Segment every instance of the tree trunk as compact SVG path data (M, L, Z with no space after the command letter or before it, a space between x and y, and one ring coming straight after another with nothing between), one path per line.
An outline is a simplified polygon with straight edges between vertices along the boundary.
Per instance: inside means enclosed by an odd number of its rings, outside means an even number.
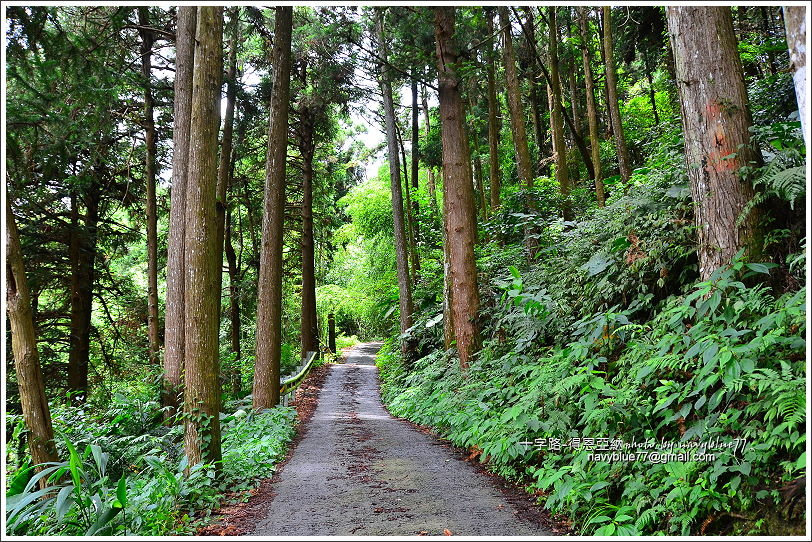
M319 336L318 327L316 301L315 262L313 220L313 160L315 148L314 143L315 120L310 109L304 106L300 115L302 174L303 196L301 209L302 225L301 248L302 263L301 320L301 355L305 356L308 351L319 352L318 340Z
M174 86L174 115L171 198L169 222L166 278L164 367L162 404L167 408L164 419L169 420L174 416L179 406L179 395L182 390L182 373L184 369L184 349L185 312L184 308L185 282L185 220L189 145L189 133L191 121L192 77L194 62L194 46L197 12L197 8L190 6L179 6L177 16L176 45L176 68Z
M687 167L695 209L699 246L700 279L707 280L715 269L726 264L743 247L747 249L747 257L751 259L759 255L760 237L758 229L759 217L755 208L736 226L744 207L755 195L749 180L740 178L740 168L761 162L760 155L751 148L749 142L751 121L742 67L739 60L730 7L681 7L667 7L668 28L675 54L677 79L681 102Z
M559 104L563 120L567 125L580 154L581 155L589 176L593 176L593 171L590 156L583 138L575 128L573 119L571 119L567 109L561 104ZM535 45L535 38L528 40L532 55L548 85L551 85L551 77L541 58ZM530 26L522 22L521 19L517 19L524 32L529 36L533 36L534 33ZM528 21L532 21L532 17L528 17ZM543 101L538 102L543 104ZM552 108L552 103L549 107Z
M668 96L670 109L672 116L679 110L680 106L679 94L677 89L676 78L676 73L674 53L670 40L666 42L666 52L664 64L668 75L668 83L667 94Z
M560 192L564 200L563 209L563 219L570 222L573 218L569 200L570 184L567 162L567 151L564 140L561 98L562 97L559 71L558 46L558 31L556 19L556 8L552 6L549 10L549 36L551 91L552 92L551 125L556 166L556 177L558 181Z
M390 182L392 197L394 230L398 284L399 288L400 330L403 334L412 324L413 304L407 254L408 247L404 214L396 129L390 77L386 67L382 67L382 71L379 82L383 96L389 162L390 166ZM384 33L382 12L377 12L377 35L381 51L383 62L387 62L388 52L387 42ZM407 344L403 341L402 348L404 354L408 348Z
M564 67L568 72L568 80L570 96L570 100L575 130L579 136L583 133L580 121L581 114L578 108L578 95L575 77L576 68L574 59L570 59ZM570 170L570 179L572 187L578 186L580 182L580 169L576 153L571 144L576 137L572 134L567 142L568 154L568 159ZM572 36L567 36L570 41Z
M607 101L616 147L619 171L623 182L628 181L631 175L629 156L620 115L617 88L617 79L613 55L611 12L611 6L603 6L603 46L605 58Z
M487 208L485 200L485 191L483 174L481 157L479 124L472 124L471 131L472 129L471 139L473 146L472 165L474 184L474 188L475 208L482 223L487 220ZM471 88L468 94L470 111L474 111L478 101L478 81L472 79L471 84Z
M500 105L497 99L495 80L495 59L496 53L492 45L486 53L487 57L488 112L489 171L490 197L490 205L492 212L496 212L500 205L501 179L498 151L499 144L500 120L499 116ZM493 22L493 8L486 8L487 35L494 35Z
M443 197L443 204L442 235L443 253L443 321L444 325L443 329L444 349L447 351L453 347L455 339L455 333L453 309L453 285L452 281L449 239L448 230L449 232L449 201L448 197Z
M503 52L508 106L513 140L516 153L518 174L523 188L530 190L533 186L533 178L530 160L526 130L521 102L521 98L511 31L512 26L510 20L507 7L501 6L498 9L500 24L504 29L503 34L504 45Z
M238 7L230 8L230 31L228 65L226 75L226 105L225 116L223 120L223 130L220 145L220 158L217 173L216 207L217 243L218 250L216 258L222 268L227 203L227 194L230 183L230 176L232 169L233 135L236 98L236 58L238 38ZM221 311L220 303L218 303L218 316Z
M221 7L198 7L197 19L190 138L187 191L185 257L185 284L191 286L185 290L185 347L184 382L185 451L190 466L202 462L218 462L221 458L220 428L219 335L219 313L222 260L217 262L218 246L222 241L217 238L217 156L222 68L223 11Z
M224 237L226 261L228 265L230 306L229 314L231 326L230 333L231 348L234 353L234 362L230 375L231 391L234 397L238 396L241 390L241 374L239 369L241 357L241 343L240 338L241 334L239 288L239 269L236 254L232 242L231 212L227 212Z
M17 228L10 202L6 198L6 269L7 311L11 334L11 343L23 417L28 430L27 439L33 465L58 461L50 413L41 370L31 309L30 292L25 273L23 257ZM44 488L47 483L44 477L40 482L40 487Z
M542 120L542 109L540 106L544 103L539 100L538 85L536 78L537 74L533 68L529 68L528 73L529 92L528 97L530 108L533 129L537 150L535 165L536 174L540 176L548 170L547 163L544 159L545 154L548 149L545 148L546 135L543 121ZM529 48L532 52L536 46L534 15L532 7L524 7L523 10L527 18L526 26L523 26L524 34Z
M787 41L788 45L796 95L804 140L809 143L809 128L807 112L808 89L806 85L806 29L805 14L807 7L801 6L785 6L783 9Z
M141 70L144 87L144 123L146 158L145 168L147 253L148 273L147 281L148 289L148 323L149 357L150 365L158 365L160 347L158 297L158 258L156 183L156 160L157 152L151 83L151 53L154 40L152 32L146 29L149 25L148 7L138 7L141 43Z
M470 155L465 129L465 121L457 71L458 53L454 39L455 7L435 7L435 31L439 78L439 97L443 150L443 172L447 220L446 231L452 294L451 298L454 334L462 368L467 368L472 356L479 350L480 342L478 322L479 299L474 251L476 236L475 211Z
M413 214L413 210L409 185L408 163L406 157L405 146L399 123L395 122L398 146L400 150L403 169L403 175L402 192L404 201L406 236L408 249L407 251L410 268L410 277L413 281L417 281L419 266L418 258L416 250L416 240L414 232L414 228L415 218Z
M654 87L653 74L653 68L651 65L650 52L643 52L648 89L649 98L654 118L654 123L656 127L660 122L656 100L656 91Z
M769 22L770 16L769 12L770 8L764 5L759 6L759 10L761 18L763 37L766 41L770 38L771 30L771 26ZM771 75L775 75L777 71L776 69L775 54L771 47L767 44L766 51L768 59L768 69Z
M271 98L264 194L263 198L262 245L258 283L256 342L256 352L253 391L253 408L258 410L275 407L279 401L280 369L282 338L281 332L282 320L283 225L285 202L285 183L289 106L291 59L292 7L277 7L272 58L274 68L273 85L274 91Z
M591 69L592 59L590 43L591 43L591 34L588 27L588 8L579 7L579 18L581 34L582 52L586 92L587 110L590 137L591 155L593 166L596 196L599 207L605 207L605 195L603 181L601 175L600 150L600 144L598 132L598 125L597 110L594 91L594 83Z
M411 159L411 185L417 197L417 192L419 188L419 115L418 92L418 86L416 77L412 77L411 82L412 114L411 137L412 154ZM416 272L420 270L419 254L417 249L420 239L419 200L415 197L412 203L413 229L415 248L415 266ZM415 281L417 281L417 277L415 273Z
M68 365L68 388L76 393L75 398L79 403L87 399L91 325L95 262L100 189L94 173L90 186L86 188L83 199L73 191L71 198L71 228L69 254L71 265L71 320L70 347ZM81 198L85 204L85 220L80 221L79 203Z
M234 156L233 137L237 83L237 49L239 41L239 7L230 8L229 17L230 30L228 64L226 74L226 107L220 146L220 159L217 178L217 202L216 206L217 238L218 253L215 258L221 268L225 249L228 266L230 300L231 346L235 356L233 365L229 367L226 377L235 398L240 390L240 375L237 362L240 358L239 323L239 304L236 283L238 274L235 254L231 242L230 219L228 211L228 192L231 186ZM218 296L218 318L222 311L222 298Z
M434 171L433 167L428 166L428 173L427 184L429 192L430 204L434 218L438 218L440 214L436 196L436 189ZM427 93L425 84L422 89L421 98L424 115L426 133L428 134L431 128L430 121L430 114L428 106Z
M328 313L328 348L329 352L335 354L336 352L336 344L335 321L335 317L334 313Z
M478 133L474 139L475 147L475 155L472 160L474 173L475 185L475 196L479 213L480 220L483 222L487 220L488 210L486 205L484 181L483 175L481 158L478 137Z

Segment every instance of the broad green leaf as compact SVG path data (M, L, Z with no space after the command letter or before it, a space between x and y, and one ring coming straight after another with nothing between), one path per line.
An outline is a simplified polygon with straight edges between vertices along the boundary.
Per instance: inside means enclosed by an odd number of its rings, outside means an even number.
M69 509L73 506L74 501L71 495L74 489L74 485L67 485L60 490L57 496L55 508L57 514L57 518L60 522Z
M111 507L112 508L105 509L99 516L94 524L86 531L85 536L91 536L95 534L106 525L122 510L121 508Z
M7 498L19 494L23 493L28 483L34 472L34 466L27 466L17 471L8 485L8 489L6 494Z
M35 487L39 480L53 473L55 473L64 468L64 464L51 464L52 466L46 468L39 472L34 474L28 481L22 493L26 493Z
M745 263L746 267L751 270L758 273L769 274L769 269L776 266L775 264L753 263Z
M711 343L709 347L703 352L702 359L704 364L710 364L714 360L716 356L719 351L719 347L716 343Z
M595 532L595 536L610 536L614 534L616 527L614 523L608 523L600 528Z
M598 481L590 487L590 492L595 492L601 489L610 485L610 482L606 481Z
M99 445L91 444L90 447L99 472L100 477L102 478L105 476L107 461L108 463L108 454L104 453Z
M122 507L126 507L127 501L127 493L126 476L124 473L119 480L116 491L116 496L118 501Z
M7 511L7 519L21 512L28 505L51 493L55 492L59 488L52 486L50 486L29 494L20 494L8 499L6 503Z
M580 267L587 271L589 276L597 275L607 269L612 263L607 257L605 253L597 252L592 256L588 262Z
M75 486L78 491L81 487L81 475L80 477L81 460L72 443L66 439L66 445L69 451L69 469Z

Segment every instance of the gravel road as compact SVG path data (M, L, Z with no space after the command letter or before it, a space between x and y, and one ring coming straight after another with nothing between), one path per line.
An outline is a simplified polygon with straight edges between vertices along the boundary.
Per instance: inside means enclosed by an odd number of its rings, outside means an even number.
M318 406L292 456L277 475L273 487L274 496L265 518L258 521L252 535L262 536L337 535L353 536L436 535L448 534L476 536L493 535L552 535L518 518L517 510L472 466L458 458L438 440L389 415L380 401L377 369L373 359L381 343L366 343L351 350L344 364L332 365L320 393Z

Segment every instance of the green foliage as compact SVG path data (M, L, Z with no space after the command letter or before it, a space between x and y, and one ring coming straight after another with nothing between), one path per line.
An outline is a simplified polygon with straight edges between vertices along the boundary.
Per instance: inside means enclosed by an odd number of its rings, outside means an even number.
M122 531L121 526L113 523L113 519L127 507L127 481L123 474L116 483L111 482L106 470L109 455L96 445L88 445L80 456L70 441L65 441L69 457L67 462L42 464L40 471L30 478L26 486L18 494L13 483L7 493L7 518L9 533L33 534L43 528L42 516L48 514L56 522L55 526L61 530L83 535L110 535ZM47 483L41 490L38 485L43 478ZM93 462L88 461L92 455Z
M239 491L254 488L258 481L269 477L276 471L276 464L283 460L288 442L293 438L294 432L295 409L288 407L279 407L259 413L252 410L247 403L244 409L239 409L233 414L221 418L221 427L223 431L223 448L222 475L223 481L230 490Z
M578 321L599 311L612 312L623 306L633 313L650 314L658 303L694 280L696 276L693 227L684 179L678 174L663 174L653 168L636 170L626 191L612 197L604 209L595 208L571 225L554 218L538 231L539 254L522 277L521 297L517 288L509 288L506 294L514 301L513 308L485 322L491 330L508 332L519 344L549 344L559 342L574 333ZM491 267L495 276L493 283L497 291L504 290L513 279L503 275L507 262L501 268ZM651 162L653 166L670 164L674 155L669 151ZM532 319L526 307L542 311ZM534 302L544 305L526 305L525 300L535 296Z
M221 466L200 463L189 467L185 456L167 453L165 442L157 439L140 439L127 435L102 440L103 445L87 444L80 455L71 439L62 438L60 448L69 461L44 465L44 469L31 477L33 467L26 467L13 474L8 487L6 516L10 534L38 535L129 535L152 536L193 532L192 520L206 517L222 500L225 492L249 490L273 473L293 435L294 408L281 407L257 413L251 410L250 402L245 404L232 403L229 408L237 408L232 415L221 415L224 454ZM74 436L93 434L98 429L89 426L78 415L70 419L75 427ZM182 425L166 433L176 447L182 437ZM46 488L38 489L38 483L46 479ZM70 416L69 408L59 415ZM126 402L118 410L126 410Z
M695 284L683 295L670 297L656 315L646 323L633 322L630 311L596 314L581 320L577 340L530 356L517 345L507 351L492 340L464 376L443 354L428 355L407 371L394 349L385 349L380 362L383 395L391 413L434 427L459 446L478 448L491 469L504 475L524 479L531 491L540 491L548 508L576 519L576 526L583 534L691 534L710 513L749 510L758 502L769 505L770 495L753 497L762 488L776 488L776 479L788 480L803 473L799 458L805 447L805 289L775 297L765 286L747 288L743 282L770 271L770 265L735 263L716 272L709 281ZM690 451L690 441L717 441L730 446L706 450L716 456L696 456L684 461L609 461L589 456L590 450L564 446L568 439L590 437L641 443L648 441L674 443L675 451ZM532 309L533 298L522 293L521 279L513 269L513 280L504 288L507 301L542 319L545 312ZM562 446L533 446L540 438L552 443L555 438ZM734 450L734 443L747 441Z
M751 171L745 170L753 180L754 187L760 190L756 197L748 205L743 215L753 206L762 203L769 197L776 197L788 203L793 210L796 204L805 199L807 182L805 160L805 147L801 132L801 125L799 121L791 122L779 122L764 126L751 128L753 141L760 146L767 162L765 166Z
M337 241L342 245L337 249L329 272L325 278L325 284L318 288L318 303L319 321L326 322L327 314L332 311L336 316L337 332L369 339L389 333L397 320L398 294L396 279L391 196L389 186L388 165L382 164L378 176L353 188L339 201L353 221L338 232Z
M748 87L748 97L754 123L759 126L767 125L773 122L788 120L790 115L798 109L792 75L788 71L775 74L753 78ZM786 48L780 53L786 55Z

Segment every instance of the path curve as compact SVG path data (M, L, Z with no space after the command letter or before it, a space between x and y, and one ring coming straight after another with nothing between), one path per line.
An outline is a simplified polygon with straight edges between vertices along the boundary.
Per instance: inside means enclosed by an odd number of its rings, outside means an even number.
M289 460L274 478L273 489L275 496L270 504L267 517L258 521L252 535L262 536L341 535L407 536L420 534L441 535L447 530L456 535L552 535L551 531L542 531L520 519L515 508L472 466L458 459L438 440L389 415L380 401L377 369L373 360L381 343L365 343L350 350L345 363L331 366L319 396L319 402L305 433Z

